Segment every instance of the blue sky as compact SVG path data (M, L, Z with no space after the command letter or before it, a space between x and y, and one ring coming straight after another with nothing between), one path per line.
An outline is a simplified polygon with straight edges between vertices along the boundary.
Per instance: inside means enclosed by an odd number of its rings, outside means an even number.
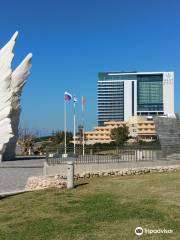
M12 66L17 65L28 52L33 52L33 63L32 72L25 87L22 98L22 105L21 126L35 130L39 129L43 133L56 129L63 129L63 94L66 89L81 99L82 94L86 96L86 127L88 130L97 124L97 75L99 71L175 71L175 111L180 113L180 84L179 80L180 76L180 26L180 13L179 15L180 4L180 0L75 0L42 0L34 1L12 0L10 1L1 1L0 30L0 44L2 47L15 31L19 30L19 35L15 50L15 58ZM68 129L72 130L73 125L72 116L72 104L68 104ZM80 100L77 105L78 124L80 123L81 111Z

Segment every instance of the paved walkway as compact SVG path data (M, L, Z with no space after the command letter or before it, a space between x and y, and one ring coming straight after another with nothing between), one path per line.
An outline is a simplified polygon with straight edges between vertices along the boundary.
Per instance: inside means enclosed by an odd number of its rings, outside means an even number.
M4 192L7 192L24 190L28 177L42 175L43 173L43 165L45 160L43 159L25 159L21 158L21 159L13 161L8 161L0 163L0 194Z

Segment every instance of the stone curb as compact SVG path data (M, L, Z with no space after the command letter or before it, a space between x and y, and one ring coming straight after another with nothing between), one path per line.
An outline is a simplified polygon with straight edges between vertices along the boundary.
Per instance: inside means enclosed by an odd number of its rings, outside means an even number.
M29 165L31 166L25 165L10 165L4 166L6 165L2 166L0 164L0 168L43 168L43 165L33 165L35 166Z
M18 190L18 191L4 192L0 193L0 199L5 198L3 197L11 196L22 193L28 192L28 190Z

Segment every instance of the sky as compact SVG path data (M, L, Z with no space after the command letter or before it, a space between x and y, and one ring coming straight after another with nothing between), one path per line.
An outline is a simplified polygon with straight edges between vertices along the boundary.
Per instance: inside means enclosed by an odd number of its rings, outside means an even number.
M34 131L38 130L40 134L46 134L52 132L52 130L63 130L64 124L64 91L68 91L79 98L76 109L77 113L77 125L81 124L81 97L83 94L86 98L86 107L85 116L86 130L91 130L93 126L97 126L97 88L98 72L105 71L175 71L175 112L180 112L180 59L180 13L179 15L180 4L180 0L58 0L33 0L29 1L19 0L13 0L9 1L1 0L0 28L0 47L2 47L10 38L13 33L18 30L19 34L14 52L13 68L15 68L29 52L33 52L33 57L31 74L24 89L21 101L22 105L21 124L22 128L28 128ZM68 103L67 108L68 130L73 130L73 103Z

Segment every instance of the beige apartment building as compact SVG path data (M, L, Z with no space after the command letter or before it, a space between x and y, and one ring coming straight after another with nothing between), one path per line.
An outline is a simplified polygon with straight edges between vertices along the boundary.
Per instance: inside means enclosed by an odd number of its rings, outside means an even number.
M85 134L86 144L105 143L109 143L112 141L110 136L111 134L111 129L124 126L128 126L129 130L129 135L130 137L129 142L137 142L141 140L147 142L155 140L157 136L154 123L153 118L150 117L134 116L129 118L128 117L127 121L109 121L104 123L104 126L99 126L95 127L92 131L85 132Z
M111 130L114 128L121 127L127 124L125 123L127 122L119 121L109 121L104 123L104 126L100 126L94 127L93 131L91 131L85 132L86 145L87 144L104 143L108 143L112 141L110 137L111 133Z
M153 141L157 139L157 135L153 118L151 117L134 116L127 119L127 125L129 129L129 136L132 137L128 141L137 142L141 140L147 142Z

